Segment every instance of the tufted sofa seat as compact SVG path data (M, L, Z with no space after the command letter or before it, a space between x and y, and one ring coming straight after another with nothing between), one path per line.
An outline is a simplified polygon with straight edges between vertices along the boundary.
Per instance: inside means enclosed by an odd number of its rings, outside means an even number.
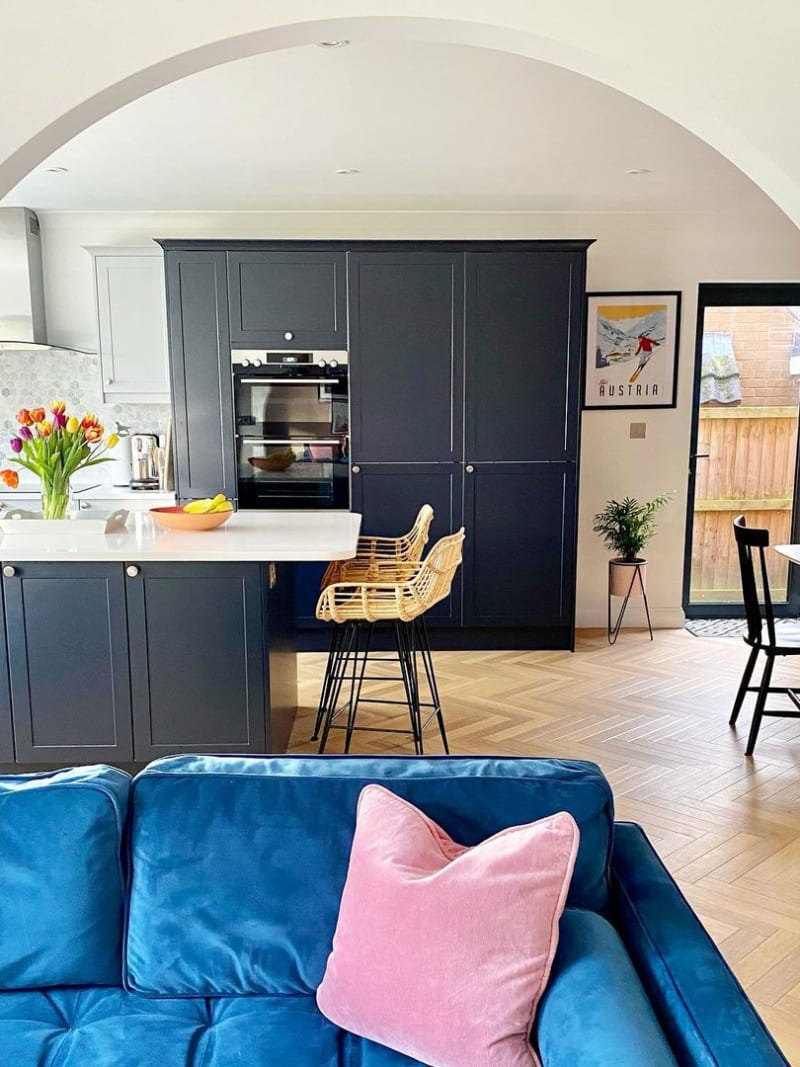
M614 823L610 786L596 766L580 761L452 758L262 758L187 756L158 760L134 779L108 766L0 778L0 1067L420 1067L414 1060L335 1028L317 1010L315 996L330 948L346 873L358 794L367 782L380 782L429 813L456 840L473 845L506 827L567 809L579 823L581 840L553 971L531 1038L547 1067L788 1067L785 1059L638 826Z

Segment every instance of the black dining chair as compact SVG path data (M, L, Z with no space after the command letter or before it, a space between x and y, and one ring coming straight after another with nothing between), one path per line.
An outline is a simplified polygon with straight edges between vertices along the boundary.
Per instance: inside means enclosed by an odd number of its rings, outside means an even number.
M788 626L780 628L780 643L776 638L775 622L764 549L769 546L769 530L760 528L747 528L744 516L739 515L734 521L733 525L739 560L747 627L745 641L751 648L730 718L730 726L735 725L746 694L753 691L757 694L746 751L747 757L753 754L763 716L800 718L800 695L790 687L774 687L770 684L776 656L800 655L800 629ZM795 706L794 710L787 709L773 710L766 708L767 696L772 693L785 693ZM759 652L764 652L766 660L759 686L749 686ZM762 586L762 597L759 598L756 575L756 560L758 564Z

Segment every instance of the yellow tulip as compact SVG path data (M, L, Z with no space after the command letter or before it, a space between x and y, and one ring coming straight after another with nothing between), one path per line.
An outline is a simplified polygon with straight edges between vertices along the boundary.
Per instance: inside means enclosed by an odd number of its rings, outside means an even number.
M67 421L65 429L67 433L71 435L75 434L78 430L80 426L79 420L75 416L71 416Z
M113 448L117 444L119 440L119 436L115 433L111 433L107 439L106 444L107 448Z

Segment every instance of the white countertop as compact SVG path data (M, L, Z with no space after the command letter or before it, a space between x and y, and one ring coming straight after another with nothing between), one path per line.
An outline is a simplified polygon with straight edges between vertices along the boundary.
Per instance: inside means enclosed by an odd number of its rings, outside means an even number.
M216 562L239 561L275 562L326 561L351 558L355 555L361 523L361 514L339 511L236 512L225 525L215 530L203 532L179 532L158 527L147 512L129 514L125 530L110 534L82 534L75 529L81 520L59 523L56 531L46 535L0 534L0 558L4 562L98 562L105 561L136 562Z

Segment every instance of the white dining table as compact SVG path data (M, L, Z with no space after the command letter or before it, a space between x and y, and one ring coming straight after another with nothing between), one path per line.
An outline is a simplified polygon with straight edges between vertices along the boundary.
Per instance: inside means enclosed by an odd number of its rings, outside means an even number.
M788 559L793 563L800 564L800 544L788 544L784 545L774 545L774 551Z

